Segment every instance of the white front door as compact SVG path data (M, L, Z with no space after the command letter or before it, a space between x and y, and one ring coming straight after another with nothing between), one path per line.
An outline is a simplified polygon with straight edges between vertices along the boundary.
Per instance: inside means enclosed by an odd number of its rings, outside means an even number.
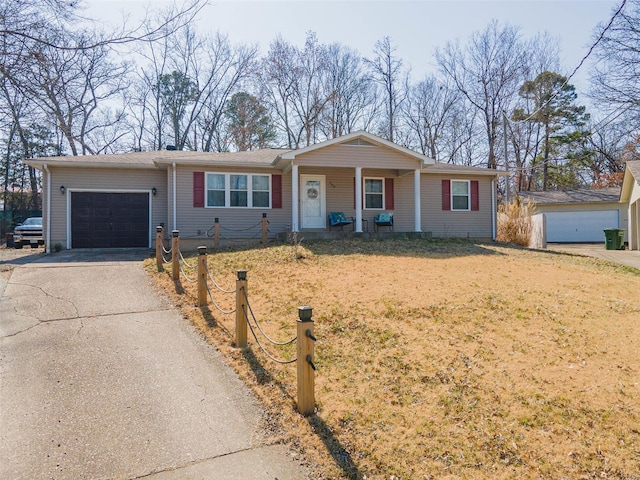
M302 223L302 228L326 228L326 211L325 188L325 176L321 175L301 175L300 201L301 205Z

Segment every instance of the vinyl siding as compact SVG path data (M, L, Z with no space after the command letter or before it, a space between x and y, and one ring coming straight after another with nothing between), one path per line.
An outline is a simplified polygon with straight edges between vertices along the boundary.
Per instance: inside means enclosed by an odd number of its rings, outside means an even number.
M282 205L281 209L257 208L201 208L193 207L193 171L212 172L282 175L281 171L274 169L252 168L225 168L207 169L200 166L177 166L177 228L180 232L180 238L207 239L207 230L212 238L215 218L219 219L221 237L233 239L261 238L261 231L262 214L266 212L269 223L269 238L274 238L276 234L287 230L291 223L291 175L282 176L282 188L283 192Z
M443 175L433 176L422 175L421 182L421 214L422 230L432 232L433 236L442 238L453 237L463 238L467 237L476 238L492 238L492 229L491 178L484 176ZM466 180L479 180L479 211L448 211L442 210L442 183L443 179Z
M370 168L390 168L403 170L420 168L420 161L414 158L396 151L382 147L376 146L363 146L333 145L328 147L300 155L296 156L295 163L302 167L311 164L323 167L346 167L353 168L357 167Z
M67 205L70 190L78 191L97 190L111 191L126 190L150 190L155 186L157 190L157 195L152 197L150 234L153 238L155 227L160 224L168 225L167 212L167 191L165 187L165 171L161 170L146 169L142 170L136 169L73 168L62 168L50 167L51 175L51 217L51 248L57 243L67 246ZM59 190L61 185L65 186L67 193L63 196Z

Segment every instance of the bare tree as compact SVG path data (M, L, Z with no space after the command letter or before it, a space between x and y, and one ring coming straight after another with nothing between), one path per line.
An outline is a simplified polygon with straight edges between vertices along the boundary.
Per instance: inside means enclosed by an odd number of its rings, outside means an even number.
M125 63L116 64L109 60L109 51L106 47L72 50L61 50L45 44L38 44L39 49L34 52L35 59L31 64L29 77L13 76L12 84L32 99L48 118L52 118L64 136L72 155L98 153L120 138L121 132L115 127L112 138L105 138L103 131L100 137L100 144L94 143L94 135L102 129L118 126L124 114L122 110L114 112L102 107L106 102L116 99L121 95L126 85L125 78L128 67ZM87 37L87 41L92 41L92 37Z
M613 109L628 111L636 116L640 114L640 85L637 80L640 76L640 50L638 46L640 42L640 0L629 0L628 5L623 2L613 15L610 24L606 26L599 26L600 36L596 41L597 46L594 50L598 61L591 75L592 85L591 96L602 104L606 105Z
M452 127L452 123L458 119L459 112L457 106L463 101L458 91L445 83L440 81L434 76L427 76L421 81L407 89L407 100L403 106L404 122L407 126L410 137L410 145L422 153L440 161L443 152L447 150L447 144L450 139L445 136Z
M326 66L327 66L325 90L328 100L323 111L320 126L324 137L333 138L346 134L358 129L369 129L375 117L376 106L375 87L371 77L366 70L361 56L356 51L337 43L329 46L326 53L327 57Z
M275 115L277 125L286 137L286 143L289 148L297 148L302 145L308 145L320 139L320 122L324 109L333 96L333 92L325 90L327 70L327 48L319 43L314 32L308 32L304 48L300 50L279 37L272 42L268 53L262 64L260 76L261 95Z
M243 83L252 75L257 54L257 46L231 45L227 36L217 33L211 36L200 36L191 27L186 27L177 34L154 43L140 51L140 55L147 61L138 74L135 116L135 129L140 139L140 148L162 149L164 140L170 130L175 148L207 151L228 149L230 138L225 131L224 113L227 100L241 88Z
M401 59L396 56L396 47L392 45L391 37L386 36L375 43L373 59L367 61L372 73L372 77L380 86L384 94L382 95L385 115L384 124L381 129L384 133L383 136L389 141L393 142L399 127L398 122L398 118L400 114L400 109L405 99L406 95L404 87L407 75L405 75L402 68L403 64Z
M502 26L493 20L483 31L474 33L465 47L461 47L458 43L449 43L442 49L437 50L436 59L443 73L452 80L461 93L481 115L486 139L487 167L492 168L498 167L497 143L502 125L502 113L508 110L523 78L525 59L523 45L519 37L518 29L508 25Z

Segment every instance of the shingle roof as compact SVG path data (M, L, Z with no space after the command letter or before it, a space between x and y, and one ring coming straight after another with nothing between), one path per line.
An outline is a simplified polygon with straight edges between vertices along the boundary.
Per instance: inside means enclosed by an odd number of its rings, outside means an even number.
M167 150L146 152L135 152L115 154L53 157L29 159L27 163L33 166L40 166L44 164L63 166L88 167L153 168L160 164L170 164L174 162L182 164L199 164L203 163L212 164L219 163L227 165L231 163L240 165L271 166L278 155L290 151L278 149L262 149L253 151L231 152L210 152L176 151Z
M615 202L619 202L621 187L610 187L599 189L588 189L555 191L533 192L521 192L520 196L527 198L535 204L541 205L556 204L598 203Z
M425 166L424 171L436 174L440 173L445 174L454 174L487 175L495 176L498 175L508 175L508 172L487 168L441 163L434 163L436 164Z

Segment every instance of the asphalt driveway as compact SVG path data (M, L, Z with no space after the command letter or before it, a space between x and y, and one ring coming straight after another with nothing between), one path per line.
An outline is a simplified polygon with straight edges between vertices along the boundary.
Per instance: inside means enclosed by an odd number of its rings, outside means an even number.
M139 261L149 253L145 251L62 252L54 255L35 254L29 260L5 260L0 291L0 479L148 478L157 480L190 478L279 480L308 478L308 474L286 447L272 444L259 427L262 412L247 389L223 362L219 354L151 287ZM14 265L9 277L7 265Z

